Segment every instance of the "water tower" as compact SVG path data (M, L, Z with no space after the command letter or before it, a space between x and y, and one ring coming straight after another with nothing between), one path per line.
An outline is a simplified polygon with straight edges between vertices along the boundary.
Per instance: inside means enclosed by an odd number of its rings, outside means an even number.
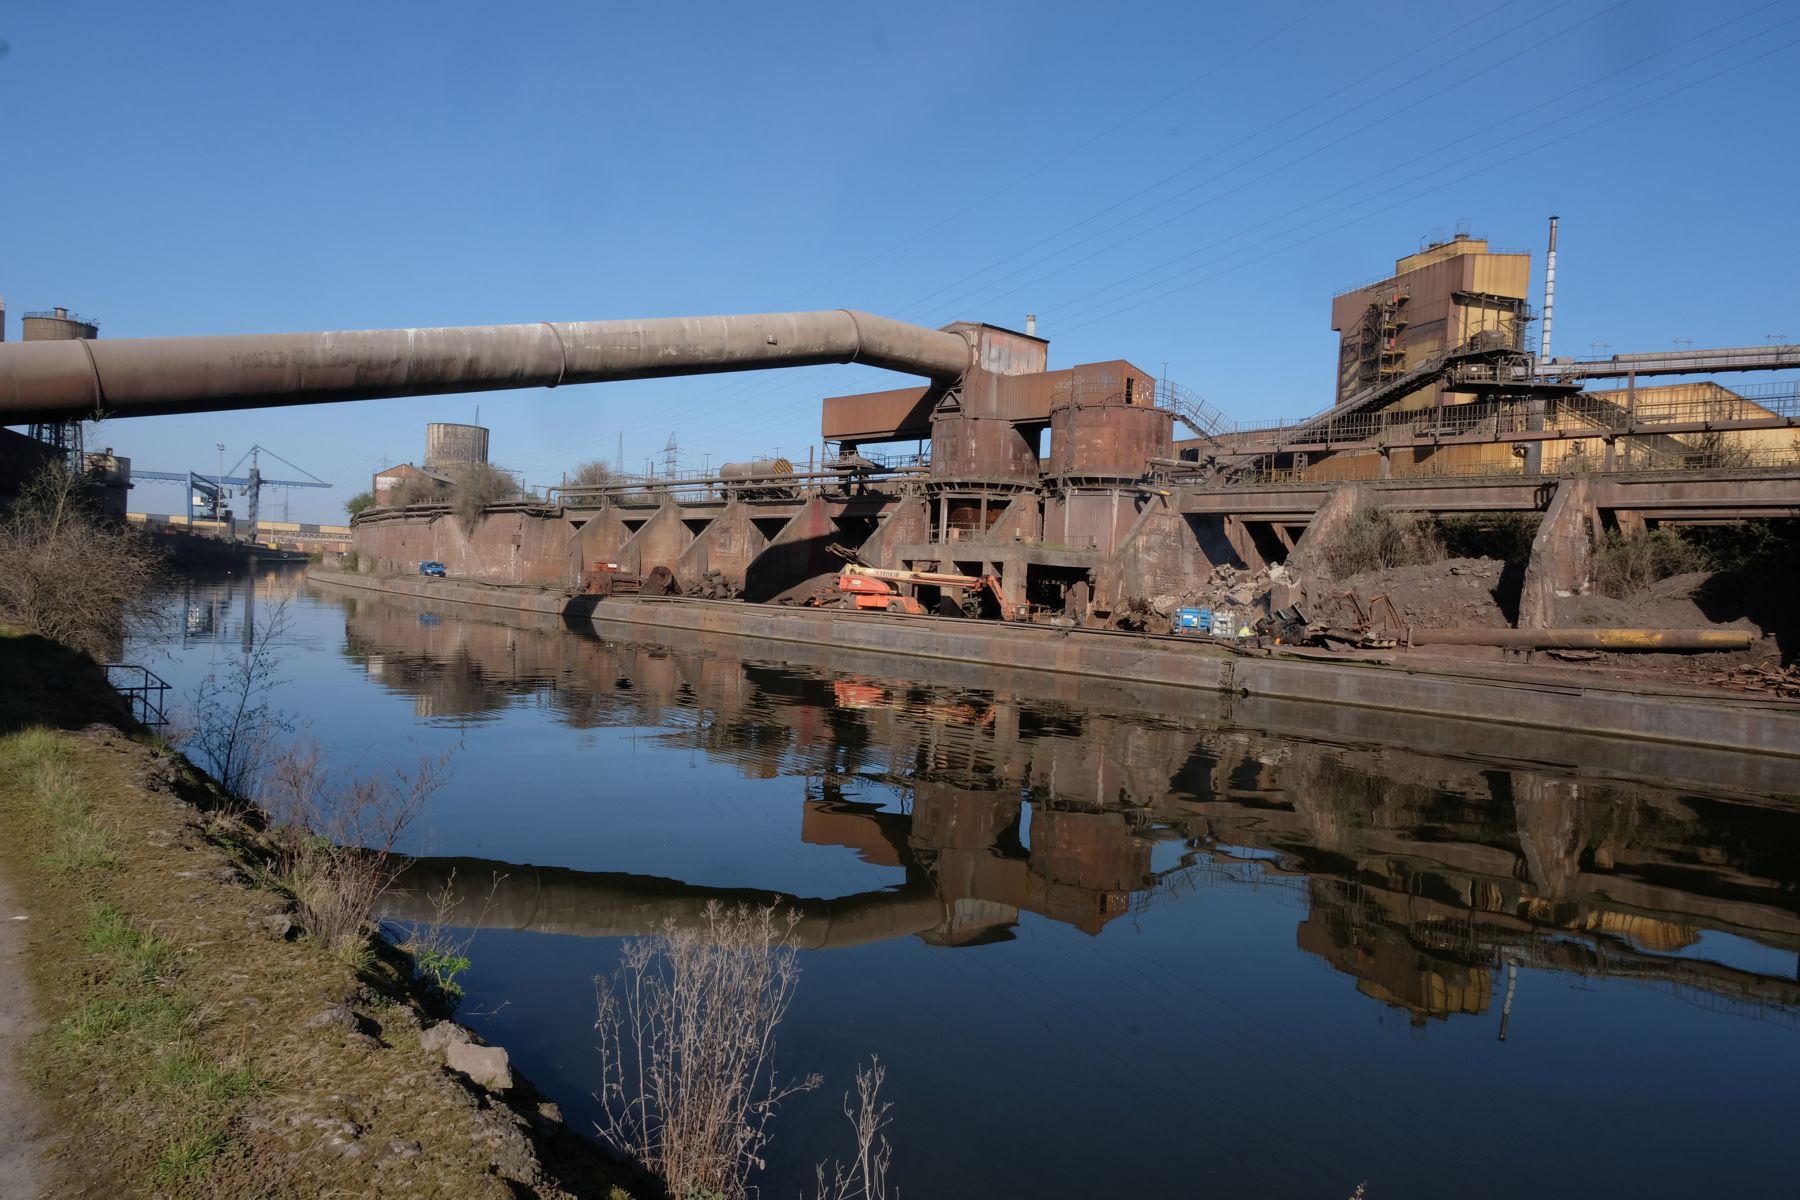
M99 323L71 313L66 308L58 307L48 312L27 312L21 320L21 336L24 341L56 341L89 340L97 338ZM81 421L35 423L30 426L30 435L68 456L71 465L79 470L82 460Z
M426 428L427 442L423 467L429 471L453 476L468 466L487 463L489 451L489 429L478 425L449 423L429 423Z

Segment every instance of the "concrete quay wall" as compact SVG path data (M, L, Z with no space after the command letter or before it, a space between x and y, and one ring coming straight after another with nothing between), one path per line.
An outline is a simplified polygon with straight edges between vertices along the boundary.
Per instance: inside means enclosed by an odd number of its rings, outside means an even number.
M1800 793L1800 705L1698 689L1660 688L1578 667L1518 669L1501 664L1355 662L1232 650L1177 638L724 602L670 598L597 598L529 588L502 588L458 581L348 574L312 569L308 578L343 586L638 629L673 640L709 634L805 645L811 658L820 650L988 665L1107 681L1128 680L1223 697L1204 714L1229 720L1233 703L1288 699L1315 707L1451 715L1468 721L1708 747L1768 756L1772 790Z

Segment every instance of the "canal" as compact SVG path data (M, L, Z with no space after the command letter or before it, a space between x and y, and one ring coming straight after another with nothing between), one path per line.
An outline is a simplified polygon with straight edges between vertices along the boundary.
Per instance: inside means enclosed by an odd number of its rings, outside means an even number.
M621 940L711 896L781 895L803 914L802 980L779 1037L778 1068L826 1081L778 1115L762 1195L811 1194L813 1163L850 1152L840 1101L857 1063L876 1053L887 1067L896 1181L908 1196L1345 1196L1366 1180L1370 1198L1786 1193L1800 1069L1800 796L1722 758L1543 735L1487 735L1460 725L1249 706L1115 683L1033 677L700 636L671 646L635 634L329 587L269 572L187 581L170 604L176 635L135 653L183 692L234 663L276 622L277 702L343 770L379 774L449 752L452 776L406 836L421 881L456 870L460 887L501 877L474 941L460 1018L497 1044L585 1130L598 1081L594 979L615 969Z

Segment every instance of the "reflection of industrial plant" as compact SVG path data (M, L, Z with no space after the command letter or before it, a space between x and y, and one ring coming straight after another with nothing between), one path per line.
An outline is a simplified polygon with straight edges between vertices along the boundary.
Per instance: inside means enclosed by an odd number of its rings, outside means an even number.
M915 934L935 944L968 945L1005 938L1026 912L1098 934L1108 923L1204 877L1287 890L1296 902L1298 945L1354 979L1361 992L1423 1020L1499 1010L1508 964L1649 981L1702 1001L1788 1018L1800 1005L1796 972L1765 973L1770 951L1800 952L1800 872L1787 848L1800 842L1800 809L1753 799L1710 799L1637 784L1574 781L1551 770L1501 768L1392 750L1330 747L977 689L963 691L903 682L896 668L848 675L748 663L730 655L746 644L693 638L691 650L600 640L551 625L536 629L437 618L418 603L347 597L348 651L385 687L412 696L421 714L475 721L528 697L574 725L656 728L655 737L732 763L750 777L804 779L804 840L853 848L868 862L902 872L894 887L857 896L798 900L806 943L820 947ZM508 876L487 920L510 927L593 935L625 935L696 916L707 899L755 899L757 895L656 878L491 864ZM414 896L454 865L466 880L490 864L423 859L412 878ZM1752 943L1750 962L1708 958L1713 932Z

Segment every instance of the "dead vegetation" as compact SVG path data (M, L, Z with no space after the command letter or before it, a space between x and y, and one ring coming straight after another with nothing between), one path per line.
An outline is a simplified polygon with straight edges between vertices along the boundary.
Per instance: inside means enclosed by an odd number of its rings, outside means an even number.
M771 1119L784 1099L818 1085L817 1075L792 1084L780 1080L775 1068L775 1030L788 1009L800 973L792 935L797 917L768 908L708 904L697 928L667 923L659 936L626 942L616 974L596 980L603 1117L597 1126L606 1143L660 1181L675 1200L706 1196L737 1200L747 1195L750 1174L761 1167Z
M889 1194L888 1172L892 1162L892 1148L883 1131L889 1123L890 1104L881 1100L879 1094L886 1073L877 1055L866 1068L859 1066L855 1074L856 1098L854 1104L848 1092L843 1096L843 1111L854 1132L855 1151L849 1163L833 1163L829 1180L823 1163L816 1168L816 1200L884 1200Z
M447 776L448 758L422 761L416 773L396 772L393 778L333 780L322 765L318 745L306 742L281 753L273 763L258 804L270 823L266 834L274 882L294 898L300 922L309 935L336 952L353 955L371 930L373 909L405 863L397 851L400 838Z
M1660 581L1679 575L1706 570L1711 565L1707 556L1673 529L1656 529L1629 533L1610 530L1596 548L1593 561L1594 587L1602 594L1616 599L1629 600L1635 598Z
M1369 572L1436 562L1445 557L1443 542L1432 523L1421 519L1415 514L1397 512L1380 505L1369 505L1354 512L1334 534L1316 549L1319 562L1332 579L1342 579Z
M155 616L153 592L162 575L162 555L137 532L102 520L84 478L59 462L49 464L28 482L11 510L0 524L0 619L82 651L100 663L116 657L127 631Z
M465 531L472 531L481 521L488 507L499 502L518 498L521 494L519 483L511 474L485 463L476 463L460 468L450 494L450 502L455 515Z

